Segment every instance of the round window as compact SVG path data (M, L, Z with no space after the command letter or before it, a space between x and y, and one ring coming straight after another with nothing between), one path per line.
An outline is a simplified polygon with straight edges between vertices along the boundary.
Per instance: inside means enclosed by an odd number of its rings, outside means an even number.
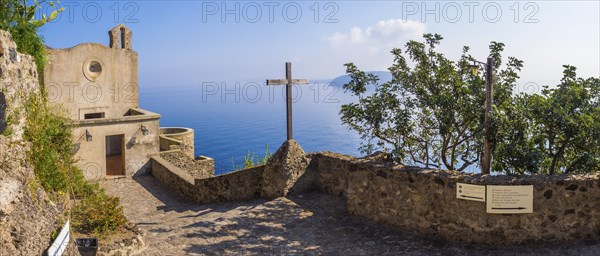
M92 61L89 66L89 71L93 73L101 73L102 71L102 67L100 63L96 61Z
M86 78L91 81L96 81L101 75L103 70L103 66L101 62L101 61L96 58L89 58L84 64L83 68L83 72Z

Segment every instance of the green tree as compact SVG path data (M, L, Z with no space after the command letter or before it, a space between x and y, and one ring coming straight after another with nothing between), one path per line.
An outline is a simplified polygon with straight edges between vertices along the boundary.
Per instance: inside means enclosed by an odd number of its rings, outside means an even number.
M492 166L492 170L498 172L515 174L530 173L537 173L540 163L543 158L543 153L536 149L535 145L537 144L534 138L534 130L530 129L531 122L529 109L528 95L522 93L516 96L504 105L501 111L494 113L496 127L495 134L495 141L497 142L494 148Z
M548 174L598 171L600 162L600 107L599 103L600 79L596 78L583 79L576 76L576 67L564 66L563 77L560 84L552 89L546 86L540 93L531 95L521 94L514 97L512 111L504 114L498 130L498 137L505 143L500 143L494 154L494 169L499 171L504 170L509 170L514 173L543 173Z
M424 34L425 42L409 41L405 47L405 52L398 48L391 50L394 57L394 63L389 69L393 78L390 82L379 83L378 78L360 70L352 63L346 64L346 71L352 80L343 87L358 96L358 103L343 104L340 112L343 122L362 136L361 152L366 153L381 150L391 152L394 159L399 162L461 171L473 164L479 163L482 153L484 103L485 99L485 80L483 74L473 75L469 66L474 59L469 53L469 47L464 47L462 55L458 61L451 61L436 49L443 38L437 34ZM514 83L522 66L522 61L511 57L503 70L498 71L495 78L495 103L499 106L504 106L511 98ZM504 43L491 42L489 55L495 59L495 71L502 66L501 54L504 49ZM366 86L375 86L373 93L367 93Z

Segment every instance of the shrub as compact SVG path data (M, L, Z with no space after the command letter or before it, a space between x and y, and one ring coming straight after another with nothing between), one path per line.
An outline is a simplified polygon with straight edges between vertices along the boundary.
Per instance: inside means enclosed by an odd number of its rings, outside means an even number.
M84 232L89 232L102 237L121 230L125 225L128 222L123 213L123 209L120 203L119 198L106 195L104 190L97 185L93 190L91 194L87 195L78 205L73 208L72 213L72 220L75 228Z
M26 106L27 118L27 124L25 130L25 139L31 142L31 149L29 152L29 157L33 163L36 176L45 190L62 194L69 193L71 187L77 190L85 183L83 175L81 171L74 164L72 149L73 145L71 134L72 134L72 126L70 120L62 115L60 110L47 106L39 97L31 96Z
M600 171L600 78L585 78L577 77L576 67L565 65L561 82L554 88L545 87L540 93L516 95L508 107L497 108L505 111L496 113L498 126L497 141L494 153L494 170L517 174L530 173L550 174L563 173L582 173Z
M238 170L251 168L257 166L266 164L268 160L272 155L269 151L268 144L266 144L265 153L262 158L260 158L253 152L248 151L246 155L245 155L241 166L236 165L238 164L233 163L234 167L234 169Z
M34 171L37 178L46 191L52 194L65 195L71 195L82 200L72 211L72 219L75 228L83 232L89 232L103 236L108 235L121 229L127 222L118 198L108 196L98 184L86 182L82 172L75 164L73 150L74 144L72 138L72 125L70 120L62 115L60 110L49 106L37 97L31 97L27 105L28 118L24 137L32 144L28 155L34 166Z

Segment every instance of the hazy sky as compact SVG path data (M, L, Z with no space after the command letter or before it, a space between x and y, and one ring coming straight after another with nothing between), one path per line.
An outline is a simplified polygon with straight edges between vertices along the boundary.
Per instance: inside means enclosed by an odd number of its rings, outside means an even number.
M555 85L562 75L562 64L577 65L580 76L600 76L600 1L542 1L538 2L508 1L485 2L409 1L299 1L292 2L210 1L92 1L84 2L62 1L65 10L54 24L49 24L41 30L47 44L55 48L67 48L86 41L108 44L108 30L122 22L133 30L133 49L139 53L140 86L158 86L193 85L209 82L260 80L267 78L284 78L284 62L292 60L295 78L322 79L333 78L344 73L343 63L354 62L363 70L386 70L392 63L390 49L402 46L410 39L421 39L422 33L437 33L445 36L440 49L452 59L458 59L463 45L471 46L473 55L484 61L487 56L489 41L500 41L506 44L505 56L513 56L524 60L525 64L520 83L523 87L528 83Z

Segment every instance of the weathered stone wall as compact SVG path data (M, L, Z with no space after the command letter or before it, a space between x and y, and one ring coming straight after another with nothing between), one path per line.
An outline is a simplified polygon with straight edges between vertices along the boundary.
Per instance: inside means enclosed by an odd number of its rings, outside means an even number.
M190 128L176 127L160 127L160 133L161 137L166 137L179 142L175 144L171 141L167 141L161 142L161 147L166 148L169 150L173 149L173 146L175 146L182 150L185 154L194 159L195 155L194 150L195 150L194 143L194 130Z
M600 174L547 176L525 176L521 177L478 175L444 171L437 171L393 165L388 162L360 159L332 153L321 153L312 155L317 174L316 183L320 190L342 197L350 213L378 222L423 234L439 236L447 239L478 243L501 244L518 244L534 242L553 242L573 240L600 240ZM534 185L534 214L487 214L485 203L456 199L456 186L456 182L485 185Z
M192 176L196 179L208 177L213 177L215 174L215 163L214 159L203 155L199 155L201 156L197 156L194 160L195 165L196 164L197 168L194 168L194 171L192 171Z
M35 63L31 56L21 54L16 51L16 46L10 34L0 29L0 93L4 98L4 103L0 98L0 119L4 118L4 123L0 120L0 164L0 255L41 255L50 246L50 233L58 227L57 218L60 214L57 208L49 199L35 179L33 168L27 156L29 145L23 138L26 121L26 111L25 106L29 97L41 97L39 90L38 76Z
M286 141L268 161L261 178L263 185L261 196L265 198L273 198L285 196L292 190L297 182L304 174L309 164L310 160L296 141L290 140L291 141Z
M189 170L182 170L190 165L166 161L165 158L173 160L172 156L167 155L163 158L159 155L152 157L152 174L162 183L178 194L189 199L199 203L206 203L248 200L258 198L272 198L286 195L292 192L299 192L310 188L314 182L314 172L306 171L310 161L310 157L306 155L296 141L286 141L271 158L266 165L242 170L214 177L194 179ZM313 173L313 175L305 175L305 173Z
M194 195L193 198L195 202L202 203L224 202L233 201L242 201L260 198L261 196L262 180L261 176L265 170L263 165L253 168L232 172L227 174L205 179L195 179Z
M193 177L187 172L175 166L166 160L157 155L151 157L151 172L154 177L167 187L173 192L185 198L193 198L194 190L194 186L195 182Z
M6 112L6 98L4 93L2 92L0 92L0 134L4 133L7 127Z
M573 240L600 240L600 173L585 175L529 176L495 176L433 170L397 165L385 160L388 155L378 154L361 159L329 152L305 154L297 143L291 141L283 144L265 166L235 172L205 179L195 179L188 173L158 158L154 160L152 172L163 184L190 200L201 203L248 200L258 198L270 198L317 189L340 197L345 203L349 212L377 222L426 235L468 242L490 244L510 244L559 242ZM458 182L481 185L534 185L534 212L530 214L487 214L485 202L462 200L456 198L456 186Z
M181 142L177 140L173 139L163 135L159 135L159 147L160 151L164 151L179 150Z
M106 118L117 118L122 117L131 109L138 108L139 103L138 94L138 54L130 48L123 49L111 48L104 45L93 43L85 43L66 49L48 49L48 63L45 68L44 75L44 85L48 94L48 101L62 107L67 111L68 117L74 120L85 119L85 114L96 113L104 113Z
M152 157L152 175L164 185L177 194L192 201L200 203L207 203L248 200L260 197L261 187L262 183L261 176L264 166L234 172L219 176L201 179L195 179L189 172L178 167L172 163L158 155Z
M191 158L180 150L174 150L170 151L160 152L160 157L166 160L175 166L185 171L189 174L195 179L200 179L209 178L214 176L214 159L204 156L200 156L195 159Z

